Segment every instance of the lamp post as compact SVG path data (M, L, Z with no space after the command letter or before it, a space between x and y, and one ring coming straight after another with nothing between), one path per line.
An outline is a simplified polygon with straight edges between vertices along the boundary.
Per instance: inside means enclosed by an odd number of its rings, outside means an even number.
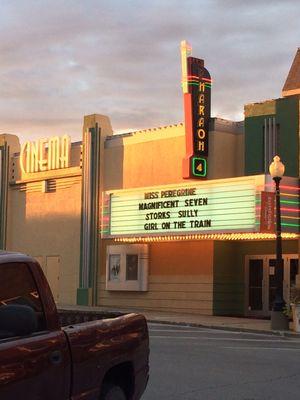
M281 220L280 197L280 182L284 173L285 169L284 164L280 160L280 156L275 156L269 168L269 172L275 183L276 205L276 253L275 276L275 281L276 287L275 298L272 306L271 317L271 329L276 330L284 330L288 329L288 321L286 317L283 313L283 309L285 305L285 302L283 298L283 280L284 276L283 271L282 246L281 229Z

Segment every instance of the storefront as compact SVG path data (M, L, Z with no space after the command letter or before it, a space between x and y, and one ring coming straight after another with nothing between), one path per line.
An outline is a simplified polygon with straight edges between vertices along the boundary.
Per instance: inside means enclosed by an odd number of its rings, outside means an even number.
M0 247L31 254L40 262L52 288L56 301L60 304L91 304L116 308L120 307L217 315L268 315L274 294L275 227L274 222L274 186L266 168L275 152L280 155L286 166L286 173L281 183L281 196L284 262L284 297L288 300L291 286L300 286L299 255L299 116L300 94L292 94L275 101L252 104L245 107L245 122L236 122L210 117L210 93L212 81L203 61L190 56L188 47L182 47L185 123L143 130L120 135L113 135L109 118L99 115L91 115L84 118L82 142L71 143L69 136L57 136L44 140L19 144L17 137L10 135L0 135Z
M254 265L248 265L248 257L274 255L275 249L273 226L267 234L261 216L266 207L266 203L261 207L262 193L273 193L274 188L270 176L258 175L228 178L233 163L228 162L223 169L221 165L223 147L214 146L214 138L229 136L231 140L236 137L236 147L241 134L221 131L222 121L214 120L219 131L211 131L211 147L215 149L213 154L208 157L208 163L214 170L219 179L197 180L171 179L176 184L166 184L175 170L180 175L181 164L175 162L182 157L182 153L176 153L176 148L181 149L176 143L176 136L172 140L174 158L166 159L171 145L166 133L176 132L178 127L170 127L159 133L153 130L154 138L148 131L122 137L111 137L107 142L110 159L117 159L117 154L122 154L122 158L130 160L128 164L123 163L123 170L119 173L124 177L130 177L130 183L121 191L114 182L122 178L115 173L106 180L112 185L105 192L103 202L102 249L102 271L98 288L98 294L101 304L114 307L124 306L163 310L182 311L206 314L247 315L259 311L252 297L265 296L267 276L258 276ZM299 194L298 179L286 177L282 183L282 208L287 208L282 213L284 255L298 255ZM145 158L144 154L155 154L159 148L165 162L151 165L153 160ZM142 173L134 174L129 171L145 171L147 186L141 188L139 182ZM268 315L268 308L264 301L264 313ZM138 154L133 160L129 154ZM274 270L267 275L272 279Z

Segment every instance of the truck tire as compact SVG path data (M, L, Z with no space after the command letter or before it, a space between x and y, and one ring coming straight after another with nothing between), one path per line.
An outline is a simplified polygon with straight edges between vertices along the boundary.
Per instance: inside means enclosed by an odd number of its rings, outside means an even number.
M103 389L101 393L100 400L126 400L126 397L123 390L119 386L112 384L104 384Z

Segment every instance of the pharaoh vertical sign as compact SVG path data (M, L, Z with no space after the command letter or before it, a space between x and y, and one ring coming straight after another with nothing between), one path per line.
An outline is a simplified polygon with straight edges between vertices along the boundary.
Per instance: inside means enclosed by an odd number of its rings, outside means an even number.
M191 48L184 40L181 44L182 74L182 85L184 96L185 130L186 136L186 155L183 161L183 178L206 178L207 174L208 140L210 115L211 91L211 78L209 73L205 67L202 59L191 57Z

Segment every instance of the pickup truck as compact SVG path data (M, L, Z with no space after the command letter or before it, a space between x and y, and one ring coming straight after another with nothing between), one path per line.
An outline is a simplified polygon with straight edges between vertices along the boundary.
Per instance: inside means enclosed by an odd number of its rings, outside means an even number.
M40 266L33 258L20 254L0 251L0 400L60 400L65 399L96 400L136 400L140 399L147 385L149 370L149 341L147 323L142 315L132 313L106 319L90 321L62 327L60 326L58 312L49 286Z

